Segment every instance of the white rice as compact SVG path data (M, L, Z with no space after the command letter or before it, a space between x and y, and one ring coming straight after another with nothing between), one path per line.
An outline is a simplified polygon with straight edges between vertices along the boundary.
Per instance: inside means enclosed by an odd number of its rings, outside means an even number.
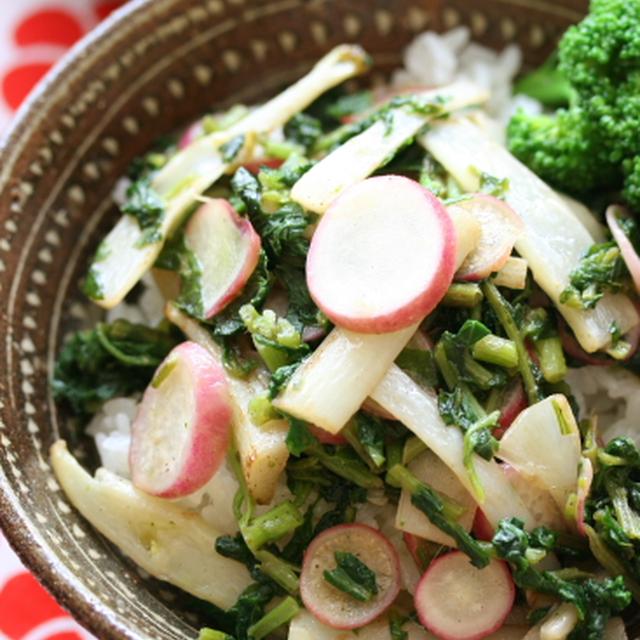
M512 84L521 67L522 55L520 48L516 45L509 45L500 53L471 41L469 28L462 26L445 33L426 32L416 37L405 51L404 58L405 68L395 72L392 79L392 84L399 88L418 85L429 86L445 85L458 80L468 80L490 91L491 98L486 110L497 123L496 132L498 139L504 140L504 128L516 110L522 109L530 113L539 113L543 110L539 102L527 96L522 95L512 96Z
M597 416L599 431L605 442L619 436L630 436L640 447L640 433L638 429L638 422L640 415L640 379L633 373L619 367L589 366L570 370L566 379L580 407L581 415L585 417Z

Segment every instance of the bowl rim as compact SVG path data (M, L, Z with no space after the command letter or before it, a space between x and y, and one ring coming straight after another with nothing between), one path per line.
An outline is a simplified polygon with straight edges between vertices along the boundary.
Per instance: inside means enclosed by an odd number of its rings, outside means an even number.
M31 522L17 506L14 492L10 490L5 476L0 468L0 530L13 550L26 568L82 627L99 638L107 640L139 640L117 618L109 607L102 607L90 598L90 591L76 576L70 580L61 576L59 567L49 555L46 544L39 540L28 527ZM51 93L56 85L72 78L76 72L77 65L89 54L99 55L103 47L121 28L128 20L149 11L154 0L129 0L88 32L65 53L36 85L14 115L9 126L0 136L0 185L3 172L12 172L13 162L7 156L13 156L14 161L22 149L24 140L45 118Z

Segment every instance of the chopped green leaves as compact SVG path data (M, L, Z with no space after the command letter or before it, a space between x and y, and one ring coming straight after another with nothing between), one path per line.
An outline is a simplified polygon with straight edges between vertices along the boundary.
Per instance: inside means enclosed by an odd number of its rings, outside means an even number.
M307 424L302 421L292 417L287 417L290 425L286 440L287 447L292 455L300 457L300 455L318 443L317 439L311 433Z
M575 269L571 272L569 286L561 293L560 302L578 309L593 309L606 292L619 292L627 286L627 271L618 247L613 241L592 245Z
M229 163L234 161L240 153L244 146L245 142L245 136L242 134L233 138L219 148L224 162Z
M340 551L334 553L336 564L334 569L324 571L323 576L328 583L344 593L361 602L369 602L378 592L378 588L375 573L353 553Z
M152 379L154 370L177 343L177 338L167 331L130 323L125 320L117 320L110 324L98 324L95 329L77 332L64 346L55 365L52 383L53 392L56 400L67 404L75 414L84 419L96 412L104 401L117 396L125 396L144 389Z
M143 236L139 242L140 246L160 242L163 238L160 231L160 227L165 211L165 204L163 200L153 188L149 176L143 176L131 184L127 190L127 200L122 206L122 212L132 216L136 219L140 228L143 232Z

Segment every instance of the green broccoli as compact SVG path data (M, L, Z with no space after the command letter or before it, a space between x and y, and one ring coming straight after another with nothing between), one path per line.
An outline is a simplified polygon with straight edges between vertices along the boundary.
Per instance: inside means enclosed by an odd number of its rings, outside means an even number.
M559 70L571 83L573 94L568 108L560 110L554 115L527 115L521 112L512 119L508 129L509 149L540 176L558 188L581 196L600 188L616 190L625 187L623 192L630 206L640 208L640 166L636 158L640 155L640 32L640 3L623 0L592 0L589 15L566 32L559 44Z

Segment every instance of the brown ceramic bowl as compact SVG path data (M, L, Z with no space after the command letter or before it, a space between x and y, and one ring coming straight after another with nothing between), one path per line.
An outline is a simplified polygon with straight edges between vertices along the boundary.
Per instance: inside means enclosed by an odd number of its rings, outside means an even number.
M144 578L69 507L53 476L46 457L50 443L61 434L69 437L63 417L57 413L48 388L48 373L64 332L73 325L72 302L78 298L78 280L99 238L117 216L110 197L112 187L130 161L156 137L192 119L215 104L256 101L298 77L335 43L359 41L374 55L379 75L398 65L403 47L415 34L427 28L444 30L459 24L470 25L475 39L498 49L518 41L530 65L543 61L564 29L583 15L588 1L584 0L134 0L81 42L45 79L20 113L8 137L0 144L0 344L0 524L20 556L64 606L100 638L194 638L199 623L192 600L165 585ZM78 442L75 450L82 456L84 443Z

